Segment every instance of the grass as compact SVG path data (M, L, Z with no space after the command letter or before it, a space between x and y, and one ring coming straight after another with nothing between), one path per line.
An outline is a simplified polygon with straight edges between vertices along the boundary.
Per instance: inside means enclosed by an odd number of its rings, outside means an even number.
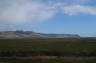
M57 51L61 52L70 51L70 52L85 51L90 51L88 52L92 51L96 51L96 42L81 42L78 40L74 40L74 42L70 40L69 41L63 40L65 39L59 40L58 41L54 39L55 40L49 39L51 40L46 39L48 40L0 40L0 51L53 51L57 52L55 51L59 52Z
M68 38L64 39L27 39L29 40L25 39L0 39L0 62L3 63L96 63L96 39L94 38L95 39L91 38L81 38L75 39L77 38L73 39L74 38L67 39ZM35 60L33 56L35 55L31 52L33 52L38 55L35 56L48 56L51 58L36 58ZM53 56L57 56L56 58L51 59L52 57ZM12 54L14 55L10 57L9 57L11 53ZM2 57L2 54L6 56ZM48 53L50 55L47 55ZM61 56L58 56L59 54ZM47 54L45 54L46 52ZM20 57L21 56L23 57Z
M20 59L16 58L0 58L0 62L7 63L96 63L96 58L76 58L72 57L74 58L70 57L72 58L69 58L65 59L67 58L59 59L30 59L32 58L28 59L22 59L18 58Z

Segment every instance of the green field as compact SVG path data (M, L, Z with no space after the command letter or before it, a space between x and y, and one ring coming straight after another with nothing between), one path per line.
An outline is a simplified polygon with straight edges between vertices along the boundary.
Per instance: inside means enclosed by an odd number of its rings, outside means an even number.
M96 58L84 58L80 57L82 58L69 58L65 59L67 58L57 59L30 59L32 58L28 59L24 59L12 58L0 58L0 62L3 63L96 63Z
M0 62L11 63L46 63L44 62L49 63L96 63L96 39L94 38L68 38L64 39L0 39ZM48 58L45 57L49 56L48 57ZM56 58L51 58L54 57ZM38 58L35 58L36 57Z

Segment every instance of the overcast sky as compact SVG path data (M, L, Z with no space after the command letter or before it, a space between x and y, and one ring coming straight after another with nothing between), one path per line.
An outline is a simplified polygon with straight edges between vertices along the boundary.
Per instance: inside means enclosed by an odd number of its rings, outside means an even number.
M96 36L96 0L0 0L0 31L9 30L26 30L38 32L45 33L55 33L72 34L78 34L82 36Z

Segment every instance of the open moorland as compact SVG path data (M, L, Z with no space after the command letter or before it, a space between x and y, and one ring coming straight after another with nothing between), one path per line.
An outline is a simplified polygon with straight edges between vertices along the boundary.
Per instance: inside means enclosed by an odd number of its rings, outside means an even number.
M96 38L52 38L50 39L0 39L0 63L96 63Z

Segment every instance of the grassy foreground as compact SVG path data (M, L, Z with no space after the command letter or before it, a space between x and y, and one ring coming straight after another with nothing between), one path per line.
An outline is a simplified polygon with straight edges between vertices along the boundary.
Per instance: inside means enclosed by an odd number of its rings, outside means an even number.
M3 63L96 63L96 58L89 57L91 58L85 57L87 58L81 57L67 57L60 59L61 58L53 59L35 59L27 58L29 59L25 58L27 59L17 58L0 58L0 62Z
M0 39L0 63L96 63L96 38L68 38L64 39L27 39L29 40L25 39Z

